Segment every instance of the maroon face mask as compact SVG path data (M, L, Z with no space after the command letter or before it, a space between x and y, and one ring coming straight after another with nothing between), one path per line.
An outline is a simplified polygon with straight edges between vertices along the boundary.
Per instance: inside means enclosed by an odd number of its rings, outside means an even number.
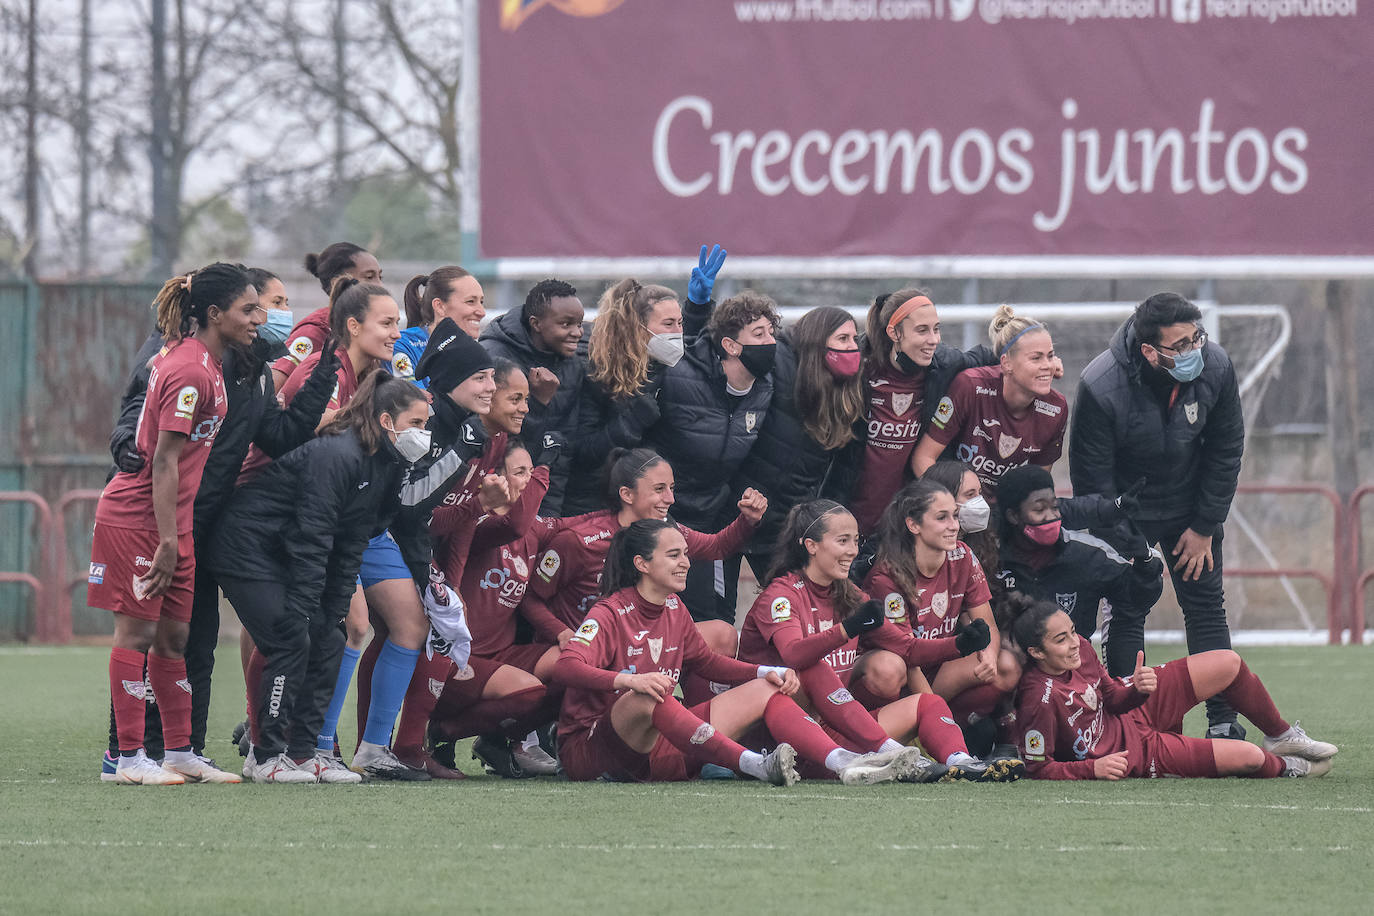
M858 373L861 365L861 354L858 349L848 350L840 350L828 348L826 354L825 359L828 370L838 378L849 378Z
M1056 520L1037 525L1029 525L1023 526L1022 532L1030 541L1041 546L1050 546L1058 541L1061 533L1062 521L1056 518Z

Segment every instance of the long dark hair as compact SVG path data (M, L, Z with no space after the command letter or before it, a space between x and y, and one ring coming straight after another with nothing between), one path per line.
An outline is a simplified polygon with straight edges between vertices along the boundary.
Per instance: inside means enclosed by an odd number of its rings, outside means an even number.
M797 360L797 372L795 386L795 401L802 418L804 430L825 450L838 449L855 438L854 425L865 413L861 372L847 378L838 378L829 371L826 362L828 338L843 325L854 320L848 312L835 306L822 306L805 313L791 329L790 338Z
M866 369L871 375L891 365L890 358L895 344L887 334L887 325L899 309L908 301L917 296L924 296L930 298L929 292L920 288L908 287L892 293L877 296L869 309L866 319L866 338L867 350Z
M611 540L606 558L600 585L600 596L609 596L627 587L637 585L644 576L634 565L634 557L650 558L656 549L662 532L674 527L673 523L658 519L641 519L617 531Z
M386 288L375 284L364 284L351 277L341 276L336 278L331 289L330 306L330 326L331 332L341 346L346 348L351 340L348 324L349 318L357 320L361 325L365 320L373 298L381 296L389 297L390 293Z
M319 253L311 253L306 255L303 263L305 268L320 281L321 287L326 293L330 293L334 279L353 268L355 255L367 252L365 248L349 242L337 242L328 246Z
M776 541L769 570L766 577L768 584L780 576L795 572L802 573L811 557L804 545L805 540L820 541L829 529L829 518L841 514L849 514L849 510L834 500L820 499L794 505L785 519ZM837 614L846 615L861 603L862 591L847 578L841 578L832 585L831 594Z
M472 275L467 269L455 265L439 267L430 273L415 276L405 286L403 296L407 327L428 326L436 320L432 304L434 299L445 301L451 296L458 280Z
M1006 623L1001 625L1004 631L1009 630L1017 648L1029 658L1028 649L1041 647L1045 634L1047 620L1062 609L1052 601L1034 598L1018 591L1006 592L1001 603L1005 614Z
M914 604L919 596L918 571L915 558L915 536L906 525L907 518L919 521L940 494L953 495L943 484L925 478L908 483L900 490L882 513L877 528L879 543L876 556L877 563L882 563L904 597Z
M157 326L166 341L170 343L188 337L209 326L208 308L214 306L227 311L229 304L246 290L252 283L247 269L243 265L216 262L186 275L172 277L166 281L154 299Z
M355 430L366 454L375 454L388 435L378 420L383 413L391 414L393 420L415 402L425 400L425 393L410 382L398 379L386 372L373 372L364 379L347 405L342 409L320 430L319 435L337 435L349 430Z
M627 449L623 448L613 448L602 470L602 492L605 497L607 508L618 511L622 506L619 490L623 487L632 489L650 468L667 461L654 450L646 448Z
M985 571L989 571L989 584L995 595L998 589L995 573L1000 564L999 546L994 519L990 518L987 526L983 531L971 533L960 532L960 539L970 548ZM921 479L934 481L946 487L957 499L963 483L964 474L975 473L970 465L965 462L952 459L945 459L936 462L922 474Z

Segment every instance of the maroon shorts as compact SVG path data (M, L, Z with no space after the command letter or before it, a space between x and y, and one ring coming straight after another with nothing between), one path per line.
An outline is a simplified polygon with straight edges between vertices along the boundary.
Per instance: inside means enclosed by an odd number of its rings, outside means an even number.
M141 599L134 583L149 572L159 539L157 532L115 527L97 523L95 527L88 578L87 604L139 619L156 621L163 617L185 623L190 621L194 594L195 564L193 537L189 532L178 537L178 560L169 589L160 596Z
M1184 716L1200 702L1194 692L1188 668L1188 659L1184 657L1154 667L1158 683L1155 691L1140 709L1148 725L1161 732L1181 732Z
M609 712L594 723L590 731L566 738L560 735L559 759L569 779L579 781L595 780L604 776L613 781L634 782L659 782L684 781L690 778L687 756L673 745L661 734L652 749L646 755L629 747L614 729ZM693 714L704 720L709 719L709 702L689 708Z
M1185 714L1198 704L1185 656L1154 667L1158 680L1157 689L1137 712L1137 722L1143 741L1143 759L1134 762L1132 775L1153 778L1168 776L1204 778L1217 776L1211 741L1182 735L1182 725Z
M552 648L552 644L540 643L536 642L528 644L513 644L486 657L491 660L520 669L529 673L533 673L537 664L547 651Z

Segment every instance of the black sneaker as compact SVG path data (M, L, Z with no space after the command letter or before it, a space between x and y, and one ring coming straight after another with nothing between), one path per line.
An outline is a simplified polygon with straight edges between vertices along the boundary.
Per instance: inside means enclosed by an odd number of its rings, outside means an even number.
M484 735L475 739L472 746L472 758L481 762L489 773L493 773L507 779L517 779L530 778L530 774L526 774L515 759L510 746L510 741L500 736Z
M364 745L354 756L350 769L368 779L402 781L430 781L432 777L423 769L410 766L398 759L389 747Z
M950 765L948 773L943 781L1004 782L1014 782L1021 778L1025 770L1025 762L1013 753L1008 755L994 756Z
M1232 720L1211 724L1207 730L1204 737L1211 739L1221 739L1246 740L1246 730L1236 721Z
M443 738L431 726L427 731L426 749L432 759L448 769L457 770L456 763L456 741Z
M558 759L557 746L558 741L557 734L557 722L553 721L535 730L541 747L551 758Z

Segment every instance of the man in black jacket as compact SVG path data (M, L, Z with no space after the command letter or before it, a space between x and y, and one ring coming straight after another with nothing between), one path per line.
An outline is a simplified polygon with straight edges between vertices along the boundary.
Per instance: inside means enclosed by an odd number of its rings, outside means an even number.
M1226 352L1208 339L1198 324L1202 312L1192 303L1175 293L1159 293L1145 300L1115 335L1110 348L1098 356L1083 371L1072 415L1069 455L1074 494L1118 495L1141 477L1145 480L1135 517L1149 544L1158 544L1170 560L1174 588L1184 615L1189 653L1230 647L1222 580L1222 529L1237 486L1244 443L1244 423L1236 373ZM1209 737L1240 737L1244 734L1227 703L1216 698L1208 701ZM1117 677L1131 673L1135 660L1108 656L1108 670ZM1143 633L1144 614L1126 615Z
M745 291L722 302L712 313L705 330L690 341L681 361L664 371L659 398L660 420L646 431L644 443L666 458L673 469L676 485L672 517L686 526L706 532L717 532L734 517L730 480L752 448L770 408L773 392L771 376L776 354L775 333L781 321L771 298L752 291ZM683 597L696 620L721 619L734 623L737 582L729 582L719 561L693 562Z
M522 429L522 439L538 443L546 433L555 432L568 442L576 435L581 387L586 373L585 350L578 352L583 335L584 310L574 287L562 280L542 280L532 288L521 308L507 311L483 330L480 341L493 358L505 358L519 365L528 377L530 392L530 411ZM552 517L560 515L571 463L571 454L559 458L550 468L550 487L539 509L542 515Z
M277 402L269 364L284 352L282 345L259 338L248 348L226 348L222 363L228 410L207 459L193 507L193 537L198 556L191 622L185 651L188 679L192 687L192 748L197 755L204 752L215 652L220 628L218 584L199 555L232 493L250 445L255 444L274 459L312 438L334 389L339 362L333 347L327 347L319 364L288 408L283 410ZM121 402L119 420L111 436L111 452L118 470L136 472L148 456L140 455L133 444L148 385L149 362L163 344L156 330L139 350L131 377ZM145 721L146 740L152 756L161 744L161 719L151 707ZM112 718L110 745L112 752L118 753Z

